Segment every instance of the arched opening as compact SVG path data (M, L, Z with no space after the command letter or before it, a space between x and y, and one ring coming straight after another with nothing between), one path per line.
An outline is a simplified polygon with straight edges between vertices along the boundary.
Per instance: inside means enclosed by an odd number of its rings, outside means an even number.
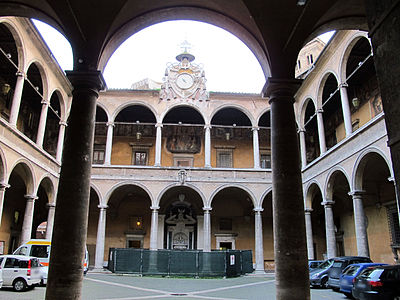
M133 105L125 108L119 112L115 119L115 125L113 133L113 145L111 159L112 164L125 165L135 165L139 166L154 165L155 149L155 129L156 119L152 111L148 108L142 105Z
M314 103L310 98L306 105L304 117L305 140L306 146L306 154L307 164L319 157L320 153L319 139L318 130L317 118Z
M348 86L348 97L351 103L352 126L354 131L366 123L371 119L383 111L382 105L382 101L376 75L371 46L367 38L361 37L354 45L347 60L346 69L346 79Z
M270 111L268 111L263 114L259 120L258 124L259 128L259 140L260 162L260 167L264 169L270 169L271 167L271 128L270 115Z
M89 208L88 218L87 241L87 248L89 255L89 267L93 267L95 263L96 252L97 236L99 217L99 206L100 204L99 197L96 191L91 187L90 191ZM105 255L104 259L107 260L107 258ZM107 249L109 248L105 248L105 250Z
M27 78L24 82L24 84L21 101L17 124L17 128L25 135L30 139L35 142L38 133L38 129L42 107L43 89L43 85L41 73L39 69L35 63L29 67L27 74Z
M201 114L193 108L186 106L178 106L170 110L163 119L163 146L168 150L163 154L162 161L162 166L173 166L186 168L195 167L204 167L204 148L203 144L204 136L204 120Z
M248 150L253 149L248 145L252 145L252 125L248 116L237 108L228 107L220 110L212 117L211 123L212 127L211 134L211 146L212 150L211 155L211 166L219 168L251 168L253 165L253 152Z
M59 92L54 92L50 99L50 105L47 114L46 127L44 137L43 146L44 150L55 158L57 153L57 149L58 139L60 124L61 109L60 105L61 101L61 96Z
M362 201L367 222L367 233L369 244L370 257L374 261L381 261L387 263L393 263L394 254L400 249L400 234L399 223L394 186L393 182L389 180L391 176L389 169L385 160L379 153L371 152L362 157L356 172L356 183L358 188L362 191Z
M272 200L272 190L264 198L262 204L263 211L262 212L263 241L264 261L264 270L269 271L274 271L275 264L274 253L274 246L273 227L273 223Z
M35 201L34 214L33 218L32 231L32 238L38 238L42 239L46 238L46 234L48 214L49 209L47 205L52 197L54 192L52 183L49 178L44 178L40 184L37 193L37 197L38 197Z
M327 78L324 85L322 93L322 99L323 119L325 134L326 146L328 150L334 146L340 141L345 138L345 133L343 119L343 115L340 94L338 88L338 83L335 76L331 73Z
M212 249L223 250L231 249L236 250L253 250L253 262L255 250L254 243L255 239L254 232L255 232L254 228L253 203L248 193L244 190L238 187L228 187L219 191L212 199L211 226L211 242Z
M322 204L323 200L321 191L317 184L312 184L309 188L307 195L307 200L310 201L312 211L311 212L311 218L313 238L313 248L314 252L313 255L315 260L323 260L327 258L326 255L327 251L326 246L326 238L325 217L324 208Z
M96 107L95 132L93 152L93 164L103 164L105 160L105 156L107 136L107 132L108 124L107 126L108 119L107 115L103 108L99 106Z
M150 197L144 189L136 185L131 184L127 184L118 187L111 194L107 203L107 217L105 237L105 251L104 260L108 259L109 248L113 247L118 248L149 248L150 242L151 216L151 209L150 211L151 202Z
M5 119L5 120L9 121L13 95L16 83L16 75L17 70L15 66L19 66L18 56L18 52L16 44L13 35L6 25L0 22L0 48L3 50L0 54L0 117Z
M332 195L330 200L334 200L333 209L333 218L335 231L336 245L336 256L353 255L357 255L357 251L356 246L353 242L355 238L353 204L351 196L349 195L350 187L347 179L343 172L339 171L334 171L330 178L328 185L329 189L328 194Z
M160 199L160 207L159 220L162 220L158 231L159 241L163 241L162 248L165 249L186 250L203 248L203 221L204 221L202 208L203 206L203 202L200 195L194 190L189 187L173 187L165 192Z

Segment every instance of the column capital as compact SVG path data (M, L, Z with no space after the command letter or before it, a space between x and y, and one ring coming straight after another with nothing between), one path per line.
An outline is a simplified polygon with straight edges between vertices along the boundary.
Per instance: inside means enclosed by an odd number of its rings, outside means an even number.
M354 190L350 192L349 191L348 195L354 197L361 197L366 194L366 191L364 190Z
M276 97L290 97L294 99L294 95L297 91L300 86L301 86L302 80L289 78L279 78L269 77L266 83L263 88L262 93L264 97L269 97L269 102L273 101Z
M150 209L154 211L158 210L161 208L158 206L151 206Z
M347 82L344 82L338 85L340 86L338 87L343 88L347 88L348 86Z
M48 106L50 103L48 100L44 99L42 99L41 102L41 104L46 105Z
M34 195L30 194L32 195L26 194L28 195L24 195L24 196L27 200L28 201L34 201L39 198L37 197L39 196Z
M97 92L106 88L106 83L101 72L99 71L90 71L80 70L78 71L66 71L66 75L69 80L72 84L74 88L74 89L78 89L82 88L86 89L90 89L97 94L99 93Z
M5 190L5 189L10 187L10 185L4 182L0 182L0 190Z
M156 123L155 126L157 128L162 128L163 126L163 124L161 123Z
M205 124L204 127L204 129L211 129L212 127L212 125L210 124Z
M317 111L317 113L321 113L322 114L324 112L322 108L318 108Z
M205 213L209 213L212 209L212 207L204 207L202 208Z
M297 132L300 133L302 132L306 132L306 129L301 127L299 128L298 128Z
M259 208L254 208L253 211L257 213L260 213L264 211L265 210L261 207L257 207Z
M108 207L109 206L105 204L101 204L96 207L100 208L102 210L106 210Z
M322 203L321 201L321 205L322 205L326 207L332 207L335 203L335 201L328 199L326 201L325 199Z
M106 125L108 127L110 126L114 127L115 125L115 123L113 122L107 122Z
M67 127L68 125L66 121L60 121L59 124L60 126L64 126Z
M50 209L51 208L55 208L56 206L57 205L53 202L49 203L47 203L46 206Z
M311 208L305 208L305 214L312 214L310 213L314 210Z
M22 71L17 71L16 74L17 77L21 77L25 78L26 76L24 72Z
M255 131L259 131L260 130L259 126L254 126L254 128L253 126L251 130L254 132Z

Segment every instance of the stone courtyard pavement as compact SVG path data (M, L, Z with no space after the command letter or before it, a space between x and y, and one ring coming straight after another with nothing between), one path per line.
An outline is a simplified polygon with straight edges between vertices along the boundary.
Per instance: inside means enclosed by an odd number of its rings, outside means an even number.
M196 299L233 300L248 300L275 299L275 283L273 275L268 275L260 277L252 276L224 279L159 278L160 277L142 277L126 275L104 274L90 273L84 278L82 296L82 300L116 300L151 299L181 299L189 300ZM0 299L5 300L17 300L21 299L28 300L44 299L45 291L45 287L38 287L33 290L22 293L13 292L12 289L0 289ZM329 300L346 299L342 294L334 292L330 290L316 289L311 289L311 300Z

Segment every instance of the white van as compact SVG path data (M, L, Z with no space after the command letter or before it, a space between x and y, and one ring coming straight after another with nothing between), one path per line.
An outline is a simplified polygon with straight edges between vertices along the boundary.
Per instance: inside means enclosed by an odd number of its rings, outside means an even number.
M46 267L43 273L42 284L47 284L47 273L49 264L51 248L51 241L43 239L31 239L16 249L13 254L37 257L39 261L42 265ZM84 270L84 274L86 274L88 270L88 252L86 247L85 249Z

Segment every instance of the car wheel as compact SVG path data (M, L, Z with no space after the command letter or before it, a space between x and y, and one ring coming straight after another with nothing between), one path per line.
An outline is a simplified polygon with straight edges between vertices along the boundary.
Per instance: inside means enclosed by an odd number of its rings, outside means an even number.
M328 287L328 278L326 277L322 279L321 282L321 287L325 289L329 288Z
M27 285L25 281L26 280L20 279L16 279L13 283L13 287L14 291L19 292L25 291L27 287Z
M350 299L353 299L353 297L351 293L344 293L345 296Z

